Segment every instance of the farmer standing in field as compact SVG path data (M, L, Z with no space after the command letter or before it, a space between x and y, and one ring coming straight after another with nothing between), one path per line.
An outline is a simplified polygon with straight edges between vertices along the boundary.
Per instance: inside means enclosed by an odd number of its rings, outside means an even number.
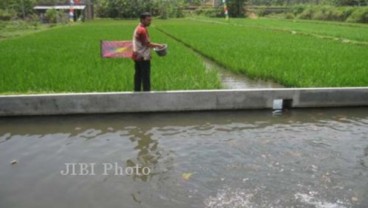
M163 44L151 43L150 40L147 27L151 24L152 18L151 13L145 12L140 15L140 23L135 29L133 35L133 55L132 57L135 63L134 87L134 91L141 91L141 87L143 83L143 91L150 91L150 58L151 60L150 49L153 48L160 48L165 47Z

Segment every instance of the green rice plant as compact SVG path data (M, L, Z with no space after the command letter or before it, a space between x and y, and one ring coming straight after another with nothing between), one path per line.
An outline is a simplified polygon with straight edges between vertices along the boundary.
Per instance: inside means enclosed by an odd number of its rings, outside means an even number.
M15 39L0 41L0 93L6 94L15 93L76 92L132 91L134 70L132 59L104 59L100 57L100 40L130 40L137 21L97 21L84 24L74 25L56 28ZM169 54L165 57L159 57L153 54L151 77L152 75L152 90L195 89L209 89L220 88L220 81L216 72L207 72L200 58L194 54L188 49L155 30L153 26L150 30L152 40L156 42L166 42L169 46Z
M360 24L356 24L336 22L317 21L305 20L272 19L266 18L252 19L234 18L227 21L222 18L205 18L197 18L198 21L211 22L215 23L228 24L240 27L244 26L249 27L262 28L272 30L278 30L288 32L296 32L300 34L315 34L323 36L333 37L341 39L346 39L356 41L368 42L368 25Z
M160 28L166 32L169 33L212 59L232 70L237 72L244 73L251 77L265 79L273 79L287 86L296 87L327 87L350 86L368 86L368 61L367 57L368 51L368 47L364 46L345 44L338 42L306 36L295 35L281 31L250 27L239 27L229 24L217 24L186 20L177 20L160 24Z
M153 27L150 33L154 41L168 44L168 56L162 58L155 56L152 62L153 69L157 71L157 74L153 71L152 76L152 88L159 90L171 90L194 89L216 89L221 88L220 78L216 71L207 71L205 66L200 57L196 55L193 51L167 36L158 31Z

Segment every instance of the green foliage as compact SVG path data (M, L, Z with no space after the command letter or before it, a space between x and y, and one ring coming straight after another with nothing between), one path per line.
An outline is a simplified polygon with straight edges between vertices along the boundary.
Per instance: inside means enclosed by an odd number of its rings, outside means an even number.
M16 13L15 10L4 10L0 9L0 20L6 21L16 17Z
M56 9L48 9L45 14L45 20L49 23L57 23L57 13L58 13Z
M251 1L252 5L256 5L277 6L284 6L303 5L321 5L342 6L368 6L368 2L365 0L253 0Z
M256 14L259 16L275 15L276 14L288 13L293 9L291 8L293 7L289 8L282 6L257 6L255 9Z
M222 17L224 16L223 7L210 8L206 7L199 7L199 8L195 10L195 14L198 15L209 17Z
M161 19L167 19L171 17L175 17L173 18L179 17L183 17L184 15L180 4L179 4L175 1L167 2L169 1L157 1L156 4L153 5L157 8L159 8L154 12L157 12L153 14L156 15Z
M324 6L304 5L296 5L284 10L284 17L288 19L292 19L293 17L301 19L312 20L336 21L343 21L363 23L367 23L366 16L368 7L337 7L325 5ZM265 16L270 14L266 7L258 7L257 12L257 16Z
M227 0L227 4L229 12L229 16L232 17L243 17L245 16L244 3L247 1L245 0Z
M312 19L313 15L314 15L315 11L312 7L308 7L306 8L301 12L303 13L300 13L298 17L301 19Z
M344 16L343 11L342 11L335 7L328 6L324 6L322 7L316 7L314 8L314 12L312 16L312 19L319 20L323 20L340 21L344 21Z
M98 16L102 17L119 18L137 18L143 12L147 11L151 12L155 16L157 16L162 19L166 19L170 17L182 17L183 13L181 9L182 5L181 1L161 0L100 0L96 2L96 8Z
M44 25L40 25L38 21L36 20L37 19L33 20L30 15L26 20L19 19L15 19L10 21L1 21L0 19L0 41L22 36L29 34L31 34L46 28ZM38 15L34 15L35 18L38 18Z
M306 8L305 5L295 5L290 8L291 11L294 15L295 16L302 13L305 9Z
M267 15L269 13L267 13L265 8L260 8L256 10L256 12L257 16L258 16L262 17Z
M33 14L29 16L26 21L34 27L34 29L38 29L40 23L39 16L37 14Z
M289 12L290 13L286 13L285 16L286 19L294 19L295 18L294 14Z
M359 8L355 7L337 7L326 6L322 7L312 7L313 13L312 17L309 19L319 20L340 21L354 22L361 23L367 23L368 15L367 17L368 11L368 7L363 7Z
M364 0L333 0L333 5L338 6L361 6L363 5L368 6L366 1Z
M48 9L45 14L45 21L51 24L51 26L52 26L57 23L65 24L69 22L69 20L68 13L62 10Z
M35 0L2 0L0 1L4 1L1 6L3 10L13 10L15 11L17 16L20 17L24 18L33 13L34 12L33 9L34 4L36 3Z
M17 31L26 30L28 29L30 25L25 21L21 20L16 20L12 21L8 21L6 22L7 24L3 27L8 31Z
M352 12L352 13L347 20L349 22L355 22L364 23L368 23L368 7L364 7L366 8L359 8Z

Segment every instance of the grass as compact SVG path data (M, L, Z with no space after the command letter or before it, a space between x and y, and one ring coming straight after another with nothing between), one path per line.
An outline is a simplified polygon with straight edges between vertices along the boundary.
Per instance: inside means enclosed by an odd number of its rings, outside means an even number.
M329 87L352 86L368 86L368 61L367 57L368 51L368 47L348 44L306 36L295 35L281 31L271 31L267 29L250 27L237 27L231 24L215 24L211 23L186 20L178 20L160 24L160 28L166 32L172 35L214 60L232 70L237 72L244 73L251 77L265 79L273 79L287 86L296 87Z
M99 40L130 40L137 21L111 21L97 21L74 26L66 26L14 39L5 40L0 42L0 61L1 65L0 76L0 93L4 94L15 93L66 92L93 92L116 91L133 91L133 61L129 59L101 59L100 54ZM152 40L156 42L164 42L169 44L169 54L165 57L159 57L153 53L152 68L152 90L199 89L209 89L220 88L219 76L214 72L207 72L201 60L188 49L158 32L152 27L150 33Z

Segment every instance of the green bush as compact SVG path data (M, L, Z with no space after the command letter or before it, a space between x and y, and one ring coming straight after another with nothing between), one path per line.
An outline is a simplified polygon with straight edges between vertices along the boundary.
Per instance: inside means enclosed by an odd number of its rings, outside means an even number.
M344 12L335 7L327 6L323 6L325 7L315 7L313 8L314 12L312 15L312 19L317 20L321 20L338 21L344 21Z
M315 11L312 15L311 19L320 20L327 20L327 16L325 12L324 14L324 11L320 10L316 10L318 11Z
M266 16L268 14L270 13L268 13L266 8L261 8L256 11L257 16L261 16L259 17Z
M325 6L307 6L298 16L298 18L303 19L317 20L334 21L345 21L352 11L352 8L341 7ZM295 11L294 14L302 10L292 10Z
M45 20L49 23L57 23L57 12L58 14L57 10L53 9L48 9L45 14Z
M291 9L291 11L294 15L295 16L296 16L302 13L306 8L306 6L304 5L298 5L291 7L290 11Z
M197 15L201 15L209 17L219 17L224 16L223 11L224 10L220 7L216 7L218 8L199 8L195 10L195 14Z
M285 18L288 19L294 19L295 17L293 13L289 12L285 14Z
M59 11L57 11L57 23L60 23L65 24L69 22L69 17L68 13L65 12L61 10Z
M33 15L29 15L26 19L27 23L33 26L35 30L38 29L39 23L40 25L40 19L38 15L36 14L31 14Z
M4 10L0 9L0 20L8 21L9 20L15 17L16 17L16 12L13 10Z
M174 17L178 18L185 17L185 15L183 9L179 8L178 8L176 12L176 16Z
M347 22L365 23L368 23L368 7L364 7L366 8L358 8L354 10L347 20Z
M295 18L311 20L335 21L343 21L361 23L368 23L368 7L345 7L323 6L301 5L297 5L291 7L282 13L282 16L278 15L276 17L282 17L287 19L291 19ZM256 11L258 16L266 16L270 13L267 7L258 7ZM272 17L275 17L277 15L272 14Z
M20 20L11 20L13 21L8 21L8 24L6 26L6 30L9 31L13 31L26 30L30 27L29 26L26 21Z
M331 7L330 11L328 17L329 15L329 20L338 21L345 21L346 19L346 18L344 13L345 12L338 8L332 7Z
M338 7L338 9L342 14L342 21L346 21L349 16L353 13L354 9L353 7Z
M212 9L209 9L205 10L204 15L210 17L219 17L224 15L222 9L216 8Z
M298 17L301 19L312 19L313 16L316 11L315 10L313 7L308 7L304 9L302 13L300 13Z
M1 29L6 27L6 22L1 20L0 21L0 31Z

